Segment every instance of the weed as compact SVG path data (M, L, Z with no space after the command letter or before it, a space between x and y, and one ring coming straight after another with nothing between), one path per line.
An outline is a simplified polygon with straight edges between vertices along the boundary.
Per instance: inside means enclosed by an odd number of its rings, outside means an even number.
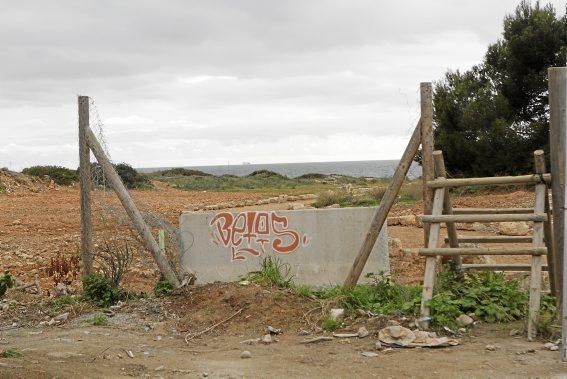
M7 289L12 288L15 282L11 275L8 271L5 271L4 274L0 275L0 299L4 295L7 290Z
M445 326L452 327L456 326L455 318L464 313L472 312L483 321L491 323L498 322L507 322L525 317L527 310L528 295L518 280L509 280L501 273L488 272L464 275L450 271L443 271L439 276L436 287L436 292L429 304L431 308L432 318L432 324L440 327Z
M288 263L283 263L279 258L269 256L262 258L260 270L248 274L243 278L251 282L264 285L274 286L282 288L287 288L291 287L293 278L291 274L291 267Z
M371 199L375 200L378 202L380 202L386 191L386 188L384 187L373 187L368 191L368 195L369 195Z
M539 334L544 338L552 340L558 338L561 331L561 322L558 316L557 309L557 299L551 295L544 295L541 299L541 303L539 315L536 327Z
M401 202L414 202L422 200L423 196L423 185L419 182L413 182L401 188L399 198Z
M172 284L165 278L161 277L159 281L156 284L154 288L154 293L157 297L171 294L173 292L174 288Z
M54 282L55 286L61 282L65 284L69 284L76 278L77 278L80 272L80 260L78 254L68 257L62 256L59 252L56 256L51 258L48 266L46 269L47 276L52 278Z
M323 320L321 326L323 330L328 331L334 331L338 326L338 322L334 319L328 316L324 319Z
M99 274L91 274L84 279L83 284L83 291L84 289L83 297L88 301L100 307L107 307L114 304L124 298L124 294L111 280L111 279Z
M109 322L107 316L103 314L99 313L94 315L92 320L91 320L93 325L98 326L104 326L108 325Z
M352 200L352 195L348 194L345 190L337 190L335 191L329 190L319 194L316 200L312 205L317 208L321 208L336 204L344 203Z
M133 253L126 242L124 248L112 245L105 241L103 249L95 254L95 259L98 263L101 271L104 276L110 279L114 286L118 287L124 275L128 270L133 258Z
M60 185L70 185L78 181L79 177L78 172L64 167L56 166L31 166L33 167L26 168L22 170L22 173L27 175L40 177L45 176L49 176L56 183Z
M73 304L77 302L77 300L74 296L68 295L63 295L52 300L51 305L53 309L57 311L62 309L65 305L68 305Z
M4 350L0 353L0 357L3 358L19 358L24 356L25 355L21 352L17 350L12 348L9 348Z
M303 285L298 285L300 286L295 286L293 289L296 294L300 296L306 297L310 297L314 296L312 289L310 287Z
M282 292L276 292L273 297L274 302L275 301L279 301L283 299L283 297L284 297Z

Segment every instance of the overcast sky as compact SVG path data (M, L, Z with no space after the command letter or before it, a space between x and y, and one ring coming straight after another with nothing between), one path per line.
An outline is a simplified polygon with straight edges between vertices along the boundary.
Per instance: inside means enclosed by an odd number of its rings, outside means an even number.
M512 12L520 0L430 1L380 1L376 0L308 1L259 0L253 1L157 1L135 0L50 1L0 0L0 166L18 170L34 164L78 165L76 96L80 94L94 98L113 161L144 167L283 162L399 159L419 116L419 82L440 80L447 69L467 69L481 60L488 44L499 39L504 15ZM564 11L564 1L553 1L559 13Z

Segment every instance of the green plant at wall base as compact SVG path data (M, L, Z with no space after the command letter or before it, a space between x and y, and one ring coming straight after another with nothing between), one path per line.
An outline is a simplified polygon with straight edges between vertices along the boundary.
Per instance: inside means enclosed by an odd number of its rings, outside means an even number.
M124 298L124 293L117 286L113 284L112 280L99 274L91 274L83 280L83 297L88 301L100 307L107 307L116 303Z
M259 271L252 272L245 275L244 279L248 280L251 282L263 285L273 286L283 288L288 288L292 286L293 281L293 277L291 274L291 268L289 264L283 262L278 258L270 256L262 258L260 269Z
M74 296L68 295L63 295L52 300L51 305L54 310L60 310L66 305L74 304L78 301Z
M156 284L154 288L154 293L156 297L168 295L172 293L174 289L173 285L166 279L162 277Z

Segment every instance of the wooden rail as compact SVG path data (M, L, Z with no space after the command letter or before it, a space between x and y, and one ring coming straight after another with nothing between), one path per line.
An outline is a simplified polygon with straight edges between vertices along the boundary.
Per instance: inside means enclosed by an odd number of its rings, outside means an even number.
M461 243L531 243L533 239L531 236L459 236L457 240ZM449 242L449 238L445 237L445 243Z
M443 256L466 255L539 255L543 255L547 253L547 248L543 247L532 247L528 248L514 248L510 249L500 248L423 248L419 249L419 254L427 257L440 255Z
M487 271L514 271L519 272L526 271L526 272L531 270L531 264L462 264L462 270ZM542 265L542 270L547 272L548 268L547 265Z
M468 223L475 222L503 222L526 221L541 222L547 220L547 216L545 213L537 214L490 214L478 215L474 214L468 215L425 215L421 216L423 222L434 223L441 222L439 223L454 222Z
M532 174L530 175L511 176L491 177L465 178L459 179L452 179L440 180L438 179L427 182L427 186L432 188L449 187L457 187L483 185L511 185L534 184L542 183L542 180L547 183L551 181L551 174L546 174L538 175Z
M534 214L534 209L532 208L453 208L453 214Z

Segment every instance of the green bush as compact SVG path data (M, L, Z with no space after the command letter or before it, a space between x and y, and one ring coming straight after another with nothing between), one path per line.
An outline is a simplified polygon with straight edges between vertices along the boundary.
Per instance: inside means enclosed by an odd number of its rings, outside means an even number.
M3 297L7 289L12 288L15 282L11 275L8 271L5 271L4 274L0 275L0 298Z
M83 297L88 301L100 307L107 307L116 303L124 298L124 293L120 288L113 283L111 279L99 274L91 274L84 279L83 284Z
M94 315L92 320L92 324L96 326L104 326L108 325L109 322L107 316L103 314L99 313L99 314Z
M173 168L171 169L163 170L152 173L152 176L207 176L212 176L214 175L198 170L189 169L181 168Z
M12 348L9 348L4 350L0 353L0 357L3 358L18 358L23 357L24 354L21 352L17 350Z
M155 296L160 297L158 296L168 295L172 293L174 289L173 285L165 278L161 277L159 281L156 284L154 288L154 292Z
M338 326L338 322L334 319L329 316L325 318L324 317L322 324L321 323L321 328L326 331L334 331Z
M69 169L64 167L56 166L31 166L33 167L26 168L22 170L22 173L27 175L39 177L45 176L49 176L56 183L60 185L70 185L78 181L79 177L77 171Z
M254 171L248 175L246 176L251 177L272 178L286 179L287 177L285 176L269 170L258 170Z
M318 173L308 173L297 177L297 179L318 179L318 180L327 178L327 175Z
M120 163L115 166L116 171L127 188L146 188L151 187L151 183L146 175L138 173L138 171L128 164L124 163Z

